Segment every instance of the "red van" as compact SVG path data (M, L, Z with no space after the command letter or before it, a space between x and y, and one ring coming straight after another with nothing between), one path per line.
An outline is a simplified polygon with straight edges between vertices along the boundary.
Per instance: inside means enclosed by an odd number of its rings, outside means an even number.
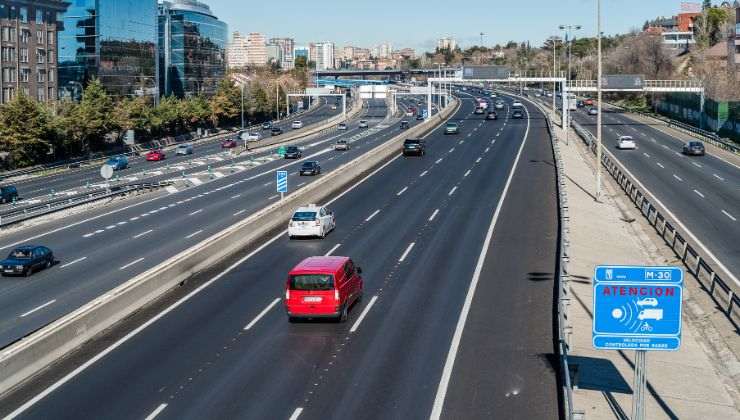
M290 271L286 282L285 305L289 319L292 323L299 318L334 318L341 322L346 321L349 307L361 298L363 289L363 281L360 275L362 271L360 267L356 267L352 260L348 257L340 256L317 256L307 258L302 261Z

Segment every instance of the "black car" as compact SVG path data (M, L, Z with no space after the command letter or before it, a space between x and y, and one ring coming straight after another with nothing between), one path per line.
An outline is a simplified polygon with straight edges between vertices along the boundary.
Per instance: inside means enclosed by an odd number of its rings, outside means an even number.
M405 120L402 120L400 123L400 129L408 129L409 127L409 122Z
M402 152L404 156L412 155L423 156L425 155L425 142L421 139L405 139Z
M687 155L691 155L704 156L705 154L705 147L703 143L698 141L688 141L683 147L683 154Z
M283 130L279 127L272 127L271 132L271 136L275 136L279 135L283 133Z
M262 125L262 129L264 130L268 130L272 129L272 123L270 122L264 122Z
M522 119L523 117L523 112L519 110L515 110L514 112L513 110L512 117L514 119Z
M497 113L494 111L490 111L486 116L486 120L497 120Z
M34 272L54 265L54 257L52 252L48 247L40 246L27 245L15 248L8 256L5 260L0 261L0 271L4 277L13 275L28 276Z
M299 176L308 175L317 175L321 173L321 167L317 161L305 161L302 165L299 172Z
M476 107L475 111L474 109L474 114L479 115L485 114L484 113L484 109L479 107Z
M284 158L289 159L298 159L302 157L302 153L300 149L296 146L288 146L285 150Z
M16 187L12 185L7 185L5 186L0 186L0 203L10 203L18 199L18 193Z
M422 114L418 114L416 117L416 120L424 120L424 116Z

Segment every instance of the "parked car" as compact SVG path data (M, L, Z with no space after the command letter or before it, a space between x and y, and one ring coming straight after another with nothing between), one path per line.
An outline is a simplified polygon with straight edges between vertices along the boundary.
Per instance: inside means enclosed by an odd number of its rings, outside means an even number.
M110 158L106 161L106 164L112 167L114 171L122 170L128 168L128 158L123 155L118 155Z
M0 262L0 271L3 276L19 275L24 276L29 276L35 272L45 268L51 267L54 263L54 257L52 251L48 248L44 246L26 245L18 247L11 251L7 258Z
M308 175L312 176L321 174L321 167L317 161L304 161L299 171L299 176Z
M335 220L334 213L325 207L310 204L307 206L299 207L294 213L288 225L288 234L290 239L297 237L318 237L323 238L331 231L335 228Z
M341 150L345 151L350 149L350 145L347 140L341 139L336 142L334 146L334 150Z
M339 123L337 127L337 130L341 130L344 131L348 128L346 123L342 122L343 123Z
M420 156L425 156L425 144L424 140L420 139L405 139L403 146L402 152L403 156L415 155Z
M291 123L291 128L294 129L299 129L303 127L303 125L302 121L298 120L296 120Z
M347 256L315 256L304 259L288 273L284 303L288 317L290 322L295 322L300 318L333 318L340 322L346 322L350 307L362 298L363 288L362 270Z
M618 140L616 145L617 149L624 150L628 150L626 149L632 150L636 149L636 144L632 136L619 136Z
M358 126L360 128L368 128L368 121L366 120L360 120Z
M704 156L706 152L705 151L705 147L703 143L699 141L690 141L683 145L683 154L688 155L693 155Z
M409 122L405 120L402 120L400 123L400 124L399 128L403 130L409 128Z
M302 157L302 153L300 149L296 146L287 146L285 150L284 157L284 158L289 159L298 159Z
M489 111L487 115L486 114L486 119L489 120L497 120L497 113L494 111Z
M176 151L176 155L188 155L193 154L193 148L192 144L181 144L177 146Z
M150 151L146 154L145 159L148 161L159 161L164 160L166 156L164 152L158 149L155 149Z
M13 185L7 185L3 186L0 186L0 203L10 203L18 199L18 193L16 187Z
M458 134L459 132L459 124L454 122L449 122L445 125L444 134Z
M283 130L279 127L276 126L272 128L270 133L272 137L273 136L277 136L282 134L283 132Z
M236 140L232 139L225 139L221 144L221 148L224 149L229 149L237 147L237 143Z

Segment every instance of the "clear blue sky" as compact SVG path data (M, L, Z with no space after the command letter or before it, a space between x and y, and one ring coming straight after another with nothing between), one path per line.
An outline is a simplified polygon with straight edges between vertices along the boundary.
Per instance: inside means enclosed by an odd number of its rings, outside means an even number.
M437 38L447 35L455 37L463 47L480 43L479 32L485 32L484 43L490 46L510 40L529 41L538 47L547 37L557 33L558 24L581 24L585 28L579 32L581 36L593 36L596 32L596 0L428 0L424 1L356 0L325 0L317 1L295 0L256 1L234 0L200 0L209 4L217 16L228 23L230 31L266 33L269 37L278 36L293 37L299 45L313 41L333 41L340 46L347 45L371 47L385 41L391 42L395 48L410 47L420 50L434 49ZM670 16L679 12L681 0L602 0L604 32L608 34L628 32L631 28L640 28L645 20L662 15Z

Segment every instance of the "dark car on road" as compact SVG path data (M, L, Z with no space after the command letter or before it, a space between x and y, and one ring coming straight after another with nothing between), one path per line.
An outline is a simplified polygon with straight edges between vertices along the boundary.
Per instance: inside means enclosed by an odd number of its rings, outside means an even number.
M409 122L405 120L402 120L400 123L400 129L408 129L409 127Z
M270 122L264 122L262 125L262 129L264 130L268 130L272 129L272 123Z
M402 152L404 156L414 155L421 156L425 156L425 142L421 139L405 139Z
M513 110L512 117L514 119L522 119L523 117L524 116L522 111L520 110L515 110L514 112Z
M424 120L424 116L422 114L418 114L416 117L416 120Z
M283 133L283 130L279 127L273 127L271 130L271 136L275 136L279 135Z
M317 175L321 173L321 167L317 161L305 161L302 165L299 172L299 176L308 175Z
M12 185L7 185L5 186L0 186L0 203L10 203L18 199L18 193L16 187Z
M296 146L289 146L285 148L284 158L289 159L298 159L302 157L302 153L300 149Z
M703 143L698 141L688 141L683 147L683 154L688 155L705 156L705 147Z
M54 257L52 252L49 248L42 246L27 245L15 248L6 259L0 261L0 271L3 276L10 276L15 275L28 276L41 269L51 267L54 263Z
M494 111L489 111L487 115L486 116L486 120L497 120L497 113Z

